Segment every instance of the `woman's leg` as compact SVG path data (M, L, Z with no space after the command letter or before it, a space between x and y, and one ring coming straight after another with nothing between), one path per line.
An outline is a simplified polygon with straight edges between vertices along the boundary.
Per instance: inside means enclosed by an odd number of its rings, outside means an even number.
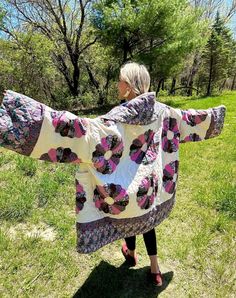
M149 255L151 266L151 273L158 273L160 270L158 265L157 256L157 246L155 230L153 229L143 234L143 236L144 240L148 255Z
M125 238L126 243L128 250L128 254L133 257L135 256L136 240L136 236L133 236Z

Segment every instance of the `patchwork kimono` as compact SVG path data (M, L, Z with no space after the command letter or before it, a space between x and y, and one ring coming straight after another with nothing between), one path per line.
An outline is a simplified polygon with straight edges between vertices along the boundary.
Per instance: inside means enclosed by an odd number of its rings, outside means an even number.
M218 136L222 131L225 114L225 106L220 106L204 110L181 110L158 102L155 98L155 93L151 92L143 94L124 104L116 107L106 114L93 119L79 117L67 111L57 111L25 95L8 90L0 108L0 146L30 157L51 162L75 163L79 165L75 175L76 226L77 234L77 250L81 253L90 253L115 240L147 232L163 221L169 214L174 207L179 165L179 143L194 142Z

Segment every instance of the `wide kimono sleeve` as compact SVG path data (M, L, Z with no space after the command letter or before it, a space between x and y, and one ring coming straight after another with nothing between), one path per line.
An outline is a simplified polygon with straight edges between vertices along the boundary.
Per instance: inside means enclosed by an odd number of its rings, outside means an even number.
M211 108L204 110L200 110L190 109L186 110L176 109L172 109L173 114L177 115L176 117L179 123L180 143L200 141L218 136L221 132L223 128L224 121L226 109L227 108L223 105L217 107Z
M9 90L7 90L0 108L0 146L18 153L35 158L52 162L65 162L76 163L85 162L89 159L88 140L88 133L89 119L84 118L80 118L70 112L64 111L57 111L25 95Z

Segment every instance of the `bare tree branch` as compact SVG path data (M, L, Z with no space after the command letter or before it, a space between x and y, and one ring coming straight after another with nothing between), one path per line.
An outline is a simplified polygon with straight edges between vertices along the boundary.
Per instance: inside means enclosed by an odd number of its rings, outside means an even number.
M95 44L98 39L98 37L95 37L95 39L87 44L79 51L79 56L81 54L88 48L92 45Z

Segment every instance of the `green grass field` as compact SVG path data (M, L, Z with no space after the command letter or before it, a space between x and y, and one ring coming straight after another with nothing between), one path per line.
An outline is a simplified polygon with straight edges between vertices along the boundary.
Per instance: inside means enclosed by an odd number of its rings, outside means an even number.
M75 165L52 164L21 156L0 148L0 297L110 297L114 298L135 297L145 298L164 297L236 297L236 252L235 248L236 232L235 226L236 208L236 92L229 92L217 97L193 99L180 97L159 99L172 106L184 109L190 108L203 109L224 104L227 108L224 130L219 137L201 142L182 144L180 151L180 169L176 205L169 218L156 228L158 244L159 263L165 279L164 288L158 289L147 283L146 276L149 261L141 235L137 237L137 249L139 260L137 268L128 268L123 264L124 260L120 250L122 240L117 241L90 255L79 255L76 251L75 214L74 209L74 181Z

